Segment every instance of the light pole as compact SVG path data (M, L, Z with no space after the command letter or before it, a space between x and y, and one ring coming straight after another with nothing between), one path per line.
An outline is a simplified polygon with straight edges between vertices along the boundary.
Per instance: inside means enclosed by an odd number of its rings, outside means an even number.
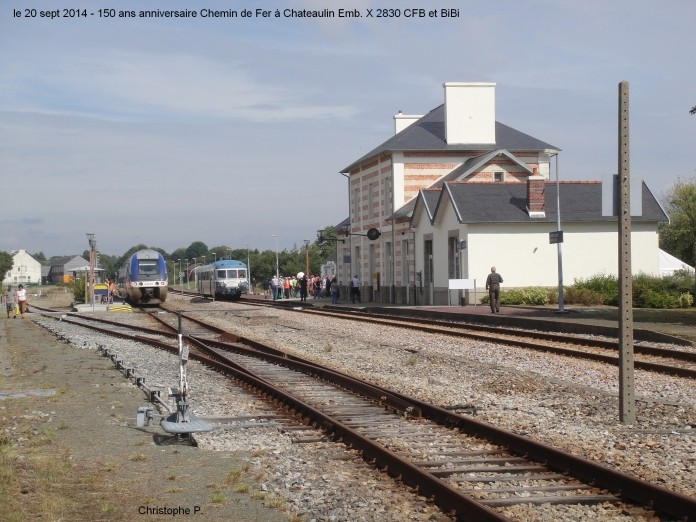
M308 275L309 273L309 250L310 240L305 239L304 242L306 250L306 269L305 274Z
M229 252L229 260L232 260L232 250L231 248L226 250L230 251Z
M279 276L279 270L278 251L277 234L272 234L272 236L275 240L275 244L276 264L276 278L280 277Z
M563 243L561 224L560 201L560 189L558 165L558 152L554 153L555 161L557 201L557 236L558 278L558 304L559 306L558 313L564 313L564 300L563 277L562 254L562 241Z
M252 295L254 294L254 290L252 286L251 285L251 275L250 256L249 245L248 243L246 244L247 250L247 282L249 290Z
M198 288L197 279L198 275L197 266L197 258L198 257L194 258L194 269L193 267L194 273L194 290L197 290Z
M86 288L85 294L85 298L86 302L88 294L93 305L94 305L94 297L92 293L94 285L94 254L96 247L96 238L94 233L87 233L88 240L90 248L90 257L89 288Z
M179 276L180 286L182 297L183 295L183 284L181 266L182 266L181 261L183 260L179 259L178 258L179 266Z
M189 259L186 260L187 264L187 277L186 275L187 281L187 289L190 289L190 284L189 267Z

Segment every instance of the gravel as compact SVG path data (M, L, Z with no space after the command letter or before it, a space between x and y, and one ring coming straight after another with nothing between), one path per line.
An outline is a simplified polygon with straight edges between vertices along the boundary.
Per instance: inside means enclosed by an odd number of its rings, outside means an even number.
M199 316L238 335L262 341L274 347L429 402L471 414L483 420L621 470L686 495L696 497L696 385L683 379L635 371L637 423L630 425L619 423L618 369L602 364L486 343L338 320L328 320L287 310L250 307L243 304L215 303L215 309L229 312L206 311ZM259 473L259 488L277 498L289 515L312 521L450 520L431 504L363 463L357 454L334 442L294 444L291 436L265 421L269 405L191 360L187 368L192 410L199 415L244 416L247 426L257 421L260 426L217 430L195 436L201 450L252 450L255 457L248 464ZM118 351L119 357L151 386L165 388L178 385L178 358L136 343L117 341L59 321L36 319L83 349L94 349L100 344ZM549 509L547 520L647 520L616 507ZM523 505L506 511L513 519L524 520L528 515ZM117 317L141 323L145 319L136 313ZM170 299L167 305L176 306L177 299Z

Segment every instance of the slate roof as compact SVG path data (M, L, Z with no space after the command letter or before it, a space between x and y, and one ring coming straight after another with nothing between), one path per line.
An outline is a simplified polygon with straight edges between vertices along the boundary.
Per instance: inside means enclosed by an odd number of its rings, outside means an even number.
M504 149L511 151L560 150L556 147L512 128L499 122L495 122L496 143L486 144L448 144L445 140L445 113L443 104L436 108L348 166L341 170L341 172L349 172L359 164L370 158L385 152L404 151L492 151L498 149Z
M75 255L71 256L59 256L53 257L48 260L48 266L62 266L68 263L72 260L80 256L76 256Z
M442 190L422 190L416 200L415 206L425 204L431 219L435 217L440 205L447 204L448 194L462 223L542 223L546 222L557 223L557 187L555 182L547 182L545 188L545 218L531 218L526 210L527 202L527 183L445 183ZM583 222L616 221L616 216L602 216L602 182L577 182L569 181L560 183L560 209L562 222ZM652 222L667 221L667 216L645 183L642 182L642 216L632 216L633 221ZM440 199L433 205L435 194Z

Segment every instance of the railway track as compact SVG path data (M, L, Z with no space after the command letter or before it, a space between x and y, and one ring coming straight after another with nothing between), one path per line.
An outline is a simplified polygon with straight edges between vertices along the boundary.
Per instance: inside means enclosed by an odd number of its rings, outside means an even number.
M305 421L322 428L331 436L361 451L364 458L433 499L445 511L470 520L508 520L498 511L518 503L538 505L541 514L545 505L629 502L656 509L678 519L686 519L696 512L696 501L515 434L374 385L355 380L347 376L231 334L180 314L151 314L162 326L149 329L138 328L134 336L132 326L110 320L105 326L95 326L102 321L62 318L123 337L127 336L174 351L171 338L183 329L192 348L191 357L235 378L300 415ZM162 344L161 337L171 340Z
M310 307L289 307L285 309L298 313L309 314L324 318L358 321L376 325L388 326L499 344L600 362L616 366L619 365L619 344L615 341L571 335L474 324L461 324L451 321L411 318L397 318L390 316L352 310L328 310ZM692 379L696 379L696 351L684 350L654 346L637 342L634 346L635 361L633 366L637 369ZM264 302L245 301L244 305L267 307L274 305Z

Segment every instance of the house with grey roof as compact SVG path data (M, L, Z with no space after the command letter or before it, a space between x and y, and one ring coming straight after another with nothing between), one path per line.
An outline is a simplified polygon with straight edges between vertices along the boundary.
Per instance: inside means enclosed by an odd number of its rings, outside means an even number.
M336 246L339 280L344 286L353 274L361 279L363 298L385 303L448 304L459 302L460 290L452 288L452 281L466 281L467 289L477 282L481 291L492 264L504 276L504 287L553 286L558 285L558 243L551 243L552 231L558 239L558 207L561 211L564 278L567 282L601 273L616 274L618 267L618 229L614 206L614 181L562 182L550 180L552 158L560 153L560 148L495 121L495 83L444 83L445 103L423 116L396 114L394 135L340 171L349 180L349 234ZM657 224L667 219L648 186L637 182L633 188L633 272L659 274ZM365 234L375 227L381 234L371 241ZM468 291L470 303L476 297L474 289Z
M81 256L73 255L75 256L60 256L52 257L48 262L49 269L47 277L48 282L52 284L64 284L73 281L77 278L89 268L89 262Z

